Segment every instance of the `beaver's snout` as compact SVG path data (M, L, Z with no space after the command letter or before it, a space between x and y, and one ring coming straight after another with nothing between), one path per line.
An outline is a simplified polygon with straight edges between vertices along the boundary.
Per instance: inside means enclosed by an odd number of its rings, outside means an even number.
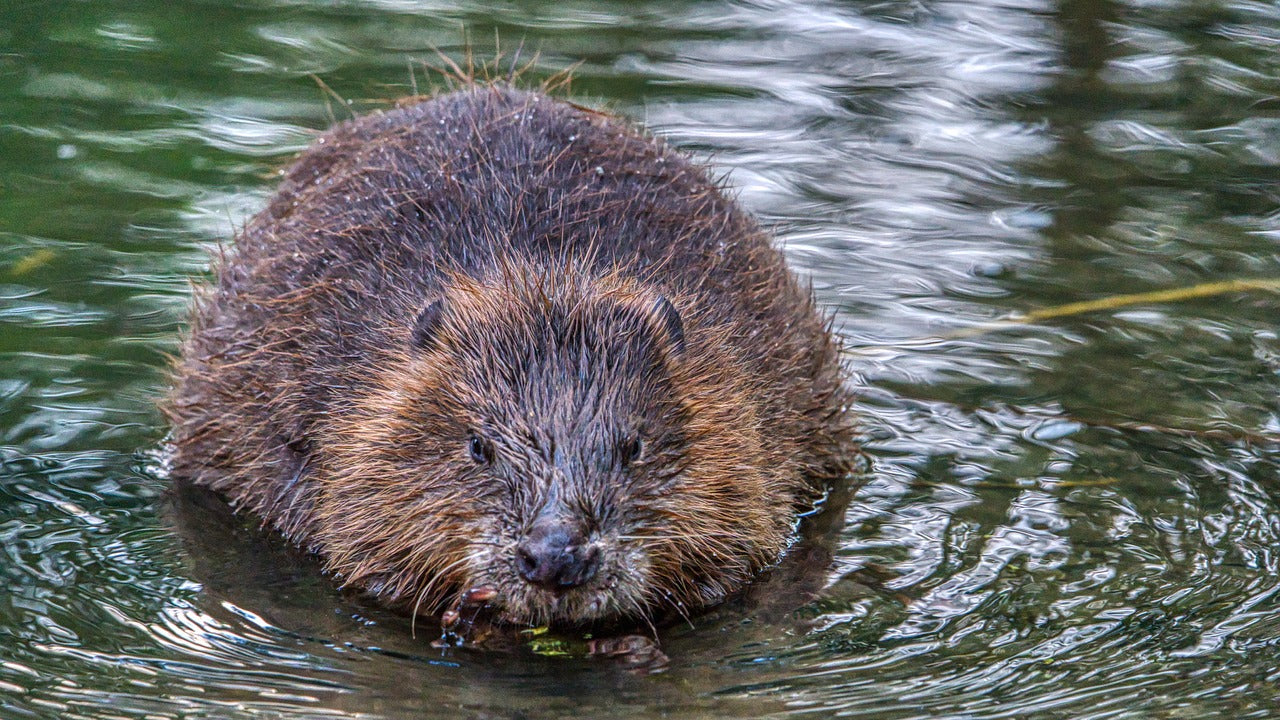
M600 564L600 550L598 546L589 543L582 530L562 522L546 522L535 524L516 547L515 562L517 573L531 584L556 592L561 592L584 584L594 577Z

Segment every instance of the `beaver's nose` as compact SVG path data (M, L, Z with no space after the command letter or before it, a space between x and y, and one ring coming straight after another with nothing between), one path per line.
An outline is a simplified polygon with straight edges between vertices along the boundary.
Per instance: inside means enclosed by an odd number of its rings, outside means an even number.
M589 544L582 533L571 527L561 523L538 524L531 528L517 547L515 560L516 568L520 576L532 584L554 591L563 591L586 583L597 573L600 557L599 548Z

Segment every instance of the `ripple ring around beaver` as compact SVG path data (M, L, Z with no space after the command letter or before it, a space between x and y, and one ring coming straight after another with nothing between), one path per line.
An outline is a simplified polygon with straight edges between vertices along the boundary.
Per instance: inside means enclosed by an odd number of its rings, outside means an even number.
M460 89L346 122L318 138L288 170L278 191L215 264L215 280L199 291L168 401L173 476L214 490L319 557L336 582L410 614L439 617L447 640L482 608L495 627L620 628L592 645L599 655L638 654L626 628L651 628L664 617L684 617L730 598L783 556L795 536L796 521L832 483L849 476L855 450L838 344L809 290L792 275L771 239L698 164L619 118L505 83L468 83ZM640 642L639 655L661 654Z

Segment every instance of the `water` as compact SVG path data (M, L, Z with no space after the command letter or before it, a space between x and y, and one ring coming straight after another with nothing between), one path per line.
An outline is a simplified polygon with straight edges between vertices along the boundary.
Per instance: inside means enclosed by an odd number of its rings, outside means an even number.
M421 2L382 0L192 2L10 0L0 7L0 718L531 718L598 717L1133 718L1274 717L1280 696L1279 296L1259 289L990 327L991 320L1067 303L1231 279L1280 277L1280 17L1274 3L1208 0L607 2ZM421 63L493 52L495 32L505 50L539 51L533 78L575 66L574 97L641 119L656 133L710 161L778 236L845 333L874 472L850 505L820 597L793 612L717 612L663 633L671 669L645 678L582 657L553 637L511 655L432 651L422 628L335 590L310 560L205 501L170 503L150 450L165 432L152 406L181 328L190 277L204 273L209 250L264 203L281 167L319 128L430 83Z

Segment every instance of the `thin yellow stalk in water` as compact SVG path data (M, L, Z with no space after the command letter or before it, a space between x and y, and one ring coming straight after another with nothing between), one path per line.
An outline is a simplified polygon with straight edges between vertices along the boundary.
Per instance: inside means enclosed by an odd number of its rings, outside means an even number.
M1208 282L1186 287L1118 295L1038 309L1022 313L1015 313L1003 318L942 334L873 346L847 349L846 354L857 355L889 347L908 347L933 342L969 338L1012 327L1024 326L1046 321L1139 305L1179 302L1234 293L1254 291L1280 292L1280 278L1255 278Z

